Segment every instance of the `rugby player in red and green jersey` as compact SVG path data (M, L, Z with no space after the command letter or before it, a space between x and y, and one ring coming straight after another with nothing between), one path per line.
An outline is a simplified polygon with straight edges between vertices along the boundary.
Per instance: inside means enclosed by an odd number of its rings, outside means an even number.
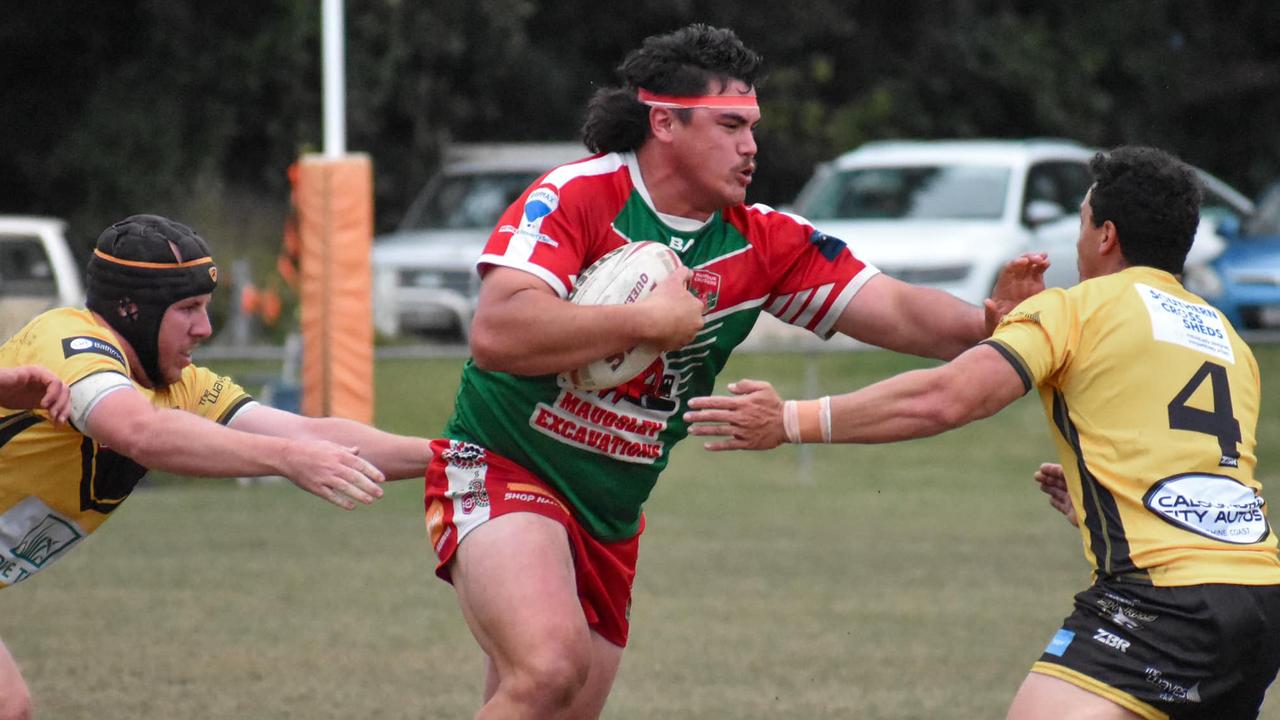
M439 559L438 574L453 583L465 618L488 659L484 704L477 717L594 718L601 713L629 635L627 618L645 502L675 443L688 434L682 415L687 398L711 392L716 375L763 311L825 337L838 331L883 348L950 359L988 336L999 314L1043 286L1044 255L1025 256L1010 263L985 311L939 291L915 287L884 276L800 218L743 202L757 164L754 129L761 116L754 90L761 59L728 30L695 25L644 41L619 67L624 85L599 91L588 108L583 140L597 155L555 169L535 182L503 215L477 264L483 279L456 407L427 471L425 502L429 535ZM651 296L633 305L579 306L565 300L578 274L611 249L635 241L660 241L679 253L685 267L658 285ZM590 393L567 386L556 374L626 350L643 341L665 351L640 377L618 388Z

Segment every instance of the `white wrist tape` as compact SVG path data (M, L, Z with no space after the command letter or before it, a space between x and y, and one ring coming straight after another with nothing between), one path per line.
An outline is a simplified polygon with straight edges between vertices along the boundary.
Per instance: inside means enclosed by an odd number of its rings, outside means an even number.
M783 410L783 422L784 432L789 443L797 444L801 442L799 427L797 402L793 400L784 401Z

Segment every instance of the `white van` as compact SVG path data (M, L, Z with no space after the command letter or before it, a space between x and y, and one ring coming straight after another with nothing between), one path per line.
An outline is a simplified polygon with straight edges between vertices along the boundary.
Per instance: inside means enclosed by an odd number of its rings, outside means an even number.
M395 232L375 238L372 253L375 329L387 336L417 333L466 338L480 285L474 266L501 213L538 177L556 166L590 155L581 143L565 142L511 143L455 144L449 148L441 171L424 186Z
M65 235L66 223L54 218L0 215L0 342L8 338L38 314L48 309L63 306L83 306L84 292L78 265L68 246Z

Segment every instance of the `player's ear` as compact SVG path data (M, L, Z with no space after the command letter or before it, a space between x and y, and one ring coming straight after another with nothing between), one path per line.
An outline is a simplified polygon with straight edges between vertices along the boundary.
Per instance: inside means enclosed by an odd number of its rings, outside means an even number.
M1120 248L1118 237L1118 231L1115 225L1112 221L1108 220L1103 222L1102 229L1102 234L1099 243L1098 253L1104 256L1114 252L1118 252Z
M672 108L653 107L649 108L649 121L651 134L661 142L670 142L672 138L672 131L676 122L675 112Z

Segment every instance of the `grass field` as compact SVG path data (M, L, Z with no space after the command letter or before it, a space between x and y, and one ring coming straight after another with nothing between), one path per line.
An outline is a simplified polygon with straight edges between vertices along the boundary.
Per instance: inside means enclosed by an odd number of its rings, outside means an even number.
M691 442L680 447L650 502L632 614L633 638L605 717L629 718L1001 718L1019 682L1069 609L1071 595L1089 582L1077 532L1049 509L1029 477L1037 462L1050 457L1049 437L1036 400L1027 397L998 417L934 439L886 446L787 448L764 454L710 455ZM345 514L285 484L238 487L233 482L182 480L139 490L86 545L31 581L1 594L0 633L25 669L42 719L470 718L480 695L481 658L457 611L452 591L431 575L433 560L423 536L419 481L394 484L380 504ZM378 366L378 422L389 429L425 435L438 432L453 400L459 361L387 361ZM815 356L740 355L722 379L747 375L775 380L785 395L837 392L921 363L878 352ZM1273 390L1263 404L1261 476L1280 489L1280 415ZM1280 346L1259 349L1264 378L1280 378ZM1280 702L1272 698L1263 717L1280 720Z

